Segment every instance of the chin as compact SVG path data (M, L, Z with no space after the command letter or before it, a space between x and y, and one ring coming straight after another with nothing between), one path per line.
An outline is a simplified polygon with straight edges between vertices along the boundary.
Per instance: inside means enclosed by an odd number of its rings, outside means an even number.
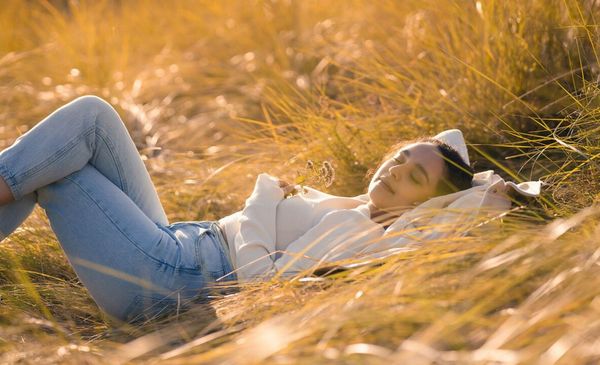
M371 203L379 210L386 210L387 212L387 206L389 203L389 196L387 196L377 189L374 190L368 193L368 196Z
M398 214L403 212L412 207L408 205L402 205L395 202L390 201L389 196L383 196L375 194L369 194L370 201L377 210L383 211L394 214Z

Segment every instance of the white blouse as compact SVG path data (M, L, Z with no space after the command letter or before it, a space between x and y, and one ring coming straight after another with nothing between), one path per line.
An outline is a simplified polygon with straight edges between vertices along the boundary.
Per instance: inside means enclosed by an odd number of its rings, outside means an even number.
M243 210L221 219L219 222L224 229L229 246L231 259L241 280L248 279L283 269L288 272L299 271L312 266L320 261L333 258L340 259L343 250L335 250L342 240L363 235L364 231L381 231L375 236L382 236L383 227L371 221L366 195L355 197L341 197L332 195L307 187L306 192L284 199L283 191L278 184L278 179L267 174L259 174L253 192L247 200ZM345 250L345 257L352 253ZM348 229L349 222L354 229ZM284 267L293 260L289 267Z
M539 196L541 181L533 181L520 183L506 182L491 170L474 174L472 188L446 195L435 197L404 213L387 228L371 220L367 195L352 197L338 197L309 188L308 192L285 199L277 178L263 173L258 176L253 192L247 200L244 209L220 220L228 242L231 260L240 280L245 281L277 273L288 274L308 269L320 263L367 255L371 257L387 256L395 250L402 250L406 244L464 234L491 217L502 217L511 207L510 191L527 196Z
M482 224L481 218L501 217L511 206L510 191L529 196L539 196L541 181L533 181L520 183L506 182L492 171L488 170L474 175L472 188L442 196L435 197L404 213L386 229L370 219L370 213L365 195L351 198L334 196L309 188L307 193L285 199L277 179L267 174L259 174L252 195L247 199L244 209L220 220L228 242L231 259L240 280L247 280L275 273L291 273L304 270L324 261L334 261L364 254L377 257L386 256L410 243L419 242L464 234L474 227ZM469 165L468 151L461 131L456 128L439 133L435 138L452 146Z

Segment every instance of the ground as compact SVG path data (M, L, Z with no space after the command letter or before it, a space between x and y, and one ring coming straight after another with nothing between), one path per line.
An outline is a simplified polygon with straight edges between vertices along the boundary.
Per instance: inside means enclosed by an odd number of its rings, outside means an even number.
M458 127L464 132L476 171L492 168L504 177L514 181L543 180L543 197L515 204L513 212L463 237L434 242L392 257L379 266L367 266L321 278L280 280L244 285L182 315L135 326L114 326L102 315L72 271L40 207L0 247L0 363L271 363L276 364L353 363L462 364L497 363L590 364L600 361L599 285L598 130L598 7L595 1L363 1L264 0L219 2L199 1L7 1L0 7L0 146L4 149L55 108L81 95L92 94L105 98L119 111L149 170L170 221L216 219L240 209L260 171L340 195L362 194L366 186L365 176L393 143ZM321 166L331 166L334 173L319 174Z

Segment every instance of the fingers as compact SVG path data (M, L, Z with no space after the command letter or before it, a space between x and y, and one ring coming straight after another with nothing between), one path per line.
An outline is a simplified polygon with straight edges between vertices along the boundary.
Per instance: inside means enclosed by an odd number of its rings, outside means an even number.
M284 196L288 196L297 194L299 192L298 188L300 188L296 185L292 185L287 182L283 180L278 180L279 186L283 191L284 192Z
M293 194L296 192L296 187L292 185L287 185L281 188L283 189L284 195Z

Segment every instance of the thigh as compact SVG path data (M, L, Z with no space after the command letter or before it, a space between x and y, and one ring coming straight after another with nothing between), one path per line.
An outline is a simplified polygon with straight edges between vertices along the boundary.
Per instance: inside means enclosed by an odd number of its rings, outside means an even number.
M97 97L91 96L86 96L79 102L92 104L97 110L95 151L89 162L93 166L128 196L140 209L147 216L154 222L167 225L168 221L154 185L142 159L127 129L115 109L107 102Z
M127 195L152 221L166 225L168 221L148 172L127 129L113 107L101 98L89 95L80 97L56 110L16 140L14 144L0 153L0 173L9 185L16 200L42 187L52 183L90 164Z
M98 305L106 312L116 318L124 319L127 310L133 300L141 295L151 295L157 298L167 297L175 291L184 291L178 298L190 297L205 285L201 273L194 271L195 262L185 265L185 258L192 257L193 247L188 249L165 227L150 220L127 195L90 164L82 169L37 191L38 203L45 209L53 229L64 251L78 276Z

